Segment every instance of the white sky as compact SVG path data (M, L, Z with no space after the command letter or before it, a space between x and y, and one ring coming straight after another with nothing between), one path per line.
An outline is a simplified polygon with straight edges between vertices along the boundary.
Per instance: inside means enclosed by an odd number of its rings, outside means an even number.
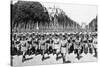
M72 19L81 25L83 23L84 23L88 24L92 19L96 17L97 13L97 6L92 5L88 5L74 4L60 3L58 3L54 2L56 3L51 2L53 3L47 2L48 3L44 2L41 2L41 4L42 4L46 7L54 7L55 4L55 7L63 9L63 10L66 14L67 15ZM35 1L33 0L23 0L26 1ZM16 1L17 0L15 0L15 1Z

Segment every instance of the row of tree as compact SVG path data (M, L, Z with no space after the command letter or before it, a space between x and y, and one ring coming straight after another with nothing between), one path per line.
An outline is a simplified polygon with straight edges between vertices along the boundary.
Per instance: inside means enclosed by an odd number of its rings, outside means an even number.
M58 13L58 11L60 9L56 9L57 14L56 12L54 15L55 16L51 16L48 11L46 7L45 7L39 2L24 1L18 1L17 3L13 4L11 4L11 25L12 29L20 29L18 30L23 29L34 29L34 28L38 29L42 27L40 26L45 27L50 27L50 23L51 24L53 25L55 22L59 25L57 26L62 26L64 28L68 27L73 28L78 28L81 26L67 16L62 9L60 13ZM57 19L56 20L56 21L53 20Z
M45 7L44 7L38 2L33 2L27 1L29 2L23 1L18 1L17 3L13 4L11 4L11 20L12 28L20 26L26 28L27 28L28 24L30 26L35 26L36 23L38 23L42 22L43 25L45 22L49 22L49 18L48 13Z
M87 25L89 30L93 31L97 31L98 27L97 22L97 16Z

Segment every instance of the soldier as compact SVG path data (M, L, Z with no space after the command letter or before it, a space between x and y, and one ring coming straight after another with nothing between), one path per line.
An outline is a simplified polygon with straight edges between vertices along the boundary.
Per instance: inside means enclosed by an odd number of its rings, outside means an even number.
M85 34L83 40L84 46L83 44L84 49L84 53L87 54L88 52L88 42L87 44L88 40L87 42L87 37L85 37Z
M68 58L68 43L66 38L64 36L63 39L61 41L61 52L63 60L63 63L70 63L69 59Z
M93 54L93 44L92 46L93 39L91 35L90 35L88 39L88 40L89 52L91 54Z
M48 55L51 53L53 53L53 40L50 38L46 41L47 45L47 51Z
M44 61L45 57L44 56L46 48L45 41L45 40L42 36L40 42L41 46L40 44L40 48L42 51L42 61Z
M60 50L61 44L59 42L59 38L57 37L55 37L54 42L54 48L56 51L56 60L60 59L59 58L58 55L60 54Z
M36 38L33 43L33 44L35 48L35 55L38 55L39 53L39 41L37 37Z
M31 50L32 46L32 37L28 37L30 38L27 38L27 42L29 46L28 45L28 50L27 51L28 55L31 55L32 54Z
M34 36L34 38L32 38L32 43L31 50L30 48L31 53L36 55L37 45L37 40Z
M97 57L97 36L94 36L93 42L94 54L95 52L94 57Z
M22 62L24 62L26 58L25 55L26 57L26 53L29 45L28 45L27 41L24 40L24 39L20 42L21 46L21 51L23 52L22 57Z
M75 46L74 50L75 49L77 56L76 58L79 59L81 58L79 53L81 49L80 40L79 36L78 36L75 42L76 42L74 48Z

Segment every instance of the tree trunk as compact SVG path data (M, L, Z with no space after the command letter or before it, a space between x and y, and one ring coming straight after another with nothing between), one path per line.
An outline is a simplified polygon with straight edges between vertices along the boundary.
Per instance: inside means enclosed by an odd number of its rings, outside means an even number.
M39 30L39 27L38 22L37 20L36 29Z

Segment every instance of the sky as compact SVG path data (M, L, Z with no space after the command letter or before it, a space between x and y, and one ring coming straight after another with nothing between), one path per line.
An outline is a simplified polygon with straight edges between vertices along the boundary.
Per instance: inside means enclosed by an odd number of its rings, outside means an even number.
M53 2L55 3L51 2L53 3L49 2L41 2L43 1L39 2L44 6L48 8L49 7L54 7L55 6L57 8L63 9L63 10L66 14L67 16L71 18L71 19L75 21L79 24L82 25L80 24L85 23L87 25L91 20L97 16L97 11L98 13L97 8L98 7L94 5L90 5L78 4L73 4L61 3ZM26 1L35 1L33 0L23 0ZM17 2L17 0L13 0L16 2Z

